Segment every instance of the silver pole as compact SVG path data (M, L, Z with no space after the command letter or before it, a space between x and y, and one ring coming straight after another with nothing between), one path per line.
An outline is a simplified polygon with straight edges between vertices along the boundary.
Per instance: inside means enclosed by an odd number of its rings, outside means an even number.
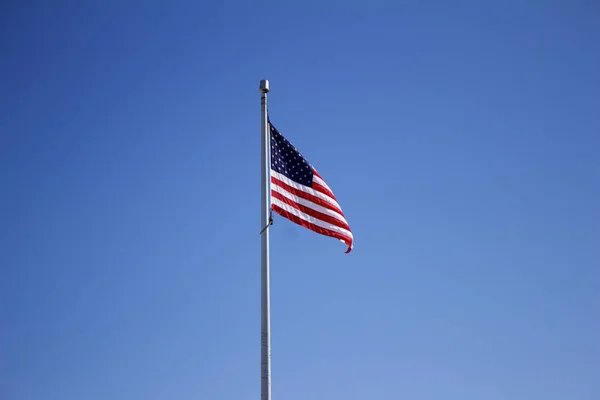
M262 231L261 236L261 400L271 400L271 356L270 333L270 270L269 247L269 230L267 226L269 223L269 213L270 209L269 204L270 195L269 191L270 171L269 149L270 145L269 140L269 134L267 106L267 94L269 91L269 84L268 80L261 80L259 90L261 93L261 115L262 119L261 124L261 227Z

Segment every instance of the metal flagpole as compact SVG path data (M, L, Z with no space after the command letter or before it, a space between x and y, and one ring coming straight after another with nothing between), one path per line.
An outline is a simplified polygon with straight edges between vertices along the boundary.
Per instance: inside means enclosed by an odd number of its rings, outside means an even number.
M271 400L271 357L270 334L270 270L269 247L269 231L268 226L271 222L269 216L269 198L270 164L268 155L270 146L269 139L268 114L267 107L267 94L269 91L269 84L268 80L261 80L259 88L261 95L261 204L261 317L261 400Z

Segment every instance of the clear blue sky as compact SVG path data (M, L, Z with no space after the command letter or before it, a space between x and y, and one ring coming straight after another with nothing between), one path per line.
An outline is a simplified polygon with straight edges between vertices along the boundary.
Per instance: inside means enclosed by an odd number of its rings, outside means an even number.
M259 79L271 80L270 117L279 130L313 163L337 195L355 236L355 251L344 255L345 245L276 217L272 232L272 319L273 399L322 399L593 400L600 398L600 248L600 78L600 8L595 1L411 1L376 2L332 1L177 2L133 1L93 2L4 2L0 9L1 72L0 103L0 398L8 400L67 400L258 399L260 394L260 116Z

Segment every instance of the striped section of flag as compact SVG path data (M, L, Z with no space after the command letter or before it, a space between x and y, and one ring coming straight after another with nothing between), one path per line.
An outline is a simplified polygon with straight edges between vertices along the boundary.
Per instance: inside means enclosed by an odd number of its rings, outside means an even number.
M331 189L319 174L300 153L269 121L271 154L271 207L274 212L293 222L317 233L338 239L348 246L347 253L353 249L353 235L339 204Z

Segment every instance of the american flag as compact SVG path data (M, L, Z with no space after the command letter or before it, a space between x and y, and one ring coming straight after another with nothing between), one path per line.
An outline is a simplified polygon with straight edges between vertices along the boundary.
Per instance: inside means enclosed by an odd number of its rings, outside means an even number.
M315 169L300 153L269 121L271 153L271 207L276 213L293 222L320 234L336 238L348 246L347 254L353 249L353 235L339 204L331 189Z

